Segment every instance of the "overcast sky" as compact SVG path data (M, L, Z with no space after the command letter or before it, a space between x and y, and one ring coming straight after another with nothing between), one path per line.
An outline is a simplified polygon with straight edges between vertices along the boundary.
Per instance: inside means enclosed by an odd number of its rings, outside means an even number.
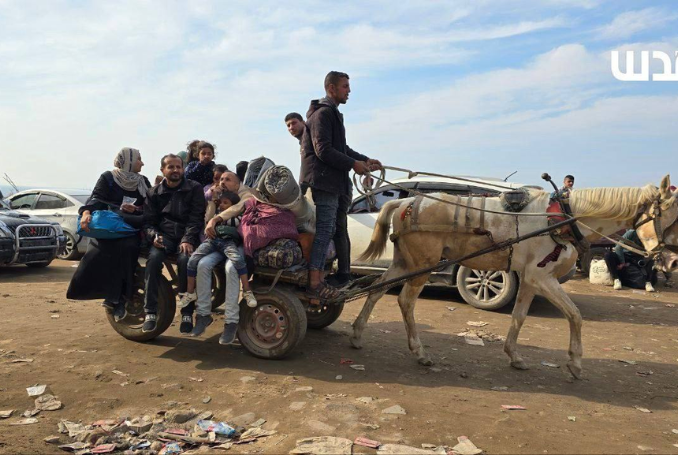
M354 149L394 166L454 174L501 177L518 170L512 181L539 183L539 175L546 170L560 181L565 173L575 174L578 187L658 184L663 175L672 171L678 181L678 82L621 82L614 79L610 70L610 50L663 50L672 56L678 49L678 1L583 0L339 1L163 1L0 0L0 174L8 173L19 186L92 187L101 172L111 168L114 155L123 146L139 148L146 165L143 172L151 178L158 173L160 156L182 150L188 141L197 137L217 144L217 161L233 168L236 162L264 155L297 171L299 166L298 143L287 134L282 118L290 111L305 113L311 100L323 96L323 77L330 69L350 73L352 92L348 103L340 108L345 115L348 142Z

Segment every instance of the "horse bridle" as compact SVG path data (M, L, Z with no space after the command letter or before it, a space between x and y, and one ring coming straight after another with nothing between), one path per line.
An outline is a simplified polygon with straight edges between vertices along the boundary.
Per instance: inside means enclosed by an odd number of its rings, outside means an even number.
M664 234L672 225L678 221L678 209L676 212L676 216L666 224L664 228L662 228L662 219L661 198L657 197L652 202L652 214L641 221L638 221L645 213L647 205L643 206L634 220L633 229L636 230L641 226L650 222L653 222L653 226L658 243L654 248L648 251L651 257L659 255L665 248L673 251L675 247L666 245L664 239Z

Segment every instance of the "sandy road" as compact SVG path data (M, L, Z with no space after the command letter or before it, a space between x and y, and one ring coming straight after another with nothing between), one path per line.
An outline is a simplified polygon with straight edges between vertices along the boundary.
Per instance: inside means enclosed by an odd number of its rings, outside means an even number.
M151 414L177 405L213 411L221 420L251 412L279 434L227 452L288 453L298 438L331 434L352 439L361 435L386 443L455 445L457 436L465 435L488 453L677 453L678 430L678 292L661 287L656 295L594 287L581 277L564 285L584 316L585 380L573 382L566 373L565 362L569 332L565 319L543 299L535 301L520 338L521 352L533 369L525 372L510 369L501 342L489 342L484 346L469 346L456 334L468 329L467 321L487 321L486 332L505 336L510 320L510 309L495 313L479 311L463 303L455 293L426 289L415 311L423 341L436 362L433 368L420 367L407 349L405 333L395 295L389 294L377 305L364 336L364 350L351 350L347 337L351 323L360 309L360 301L349 304L340 320L326 330L309 332L303 345L286 361L263 361L252 357L241 348L218 346L221 315L201 340L181 337L177 324L152 343L138 344L123 339L110 328L97 303L68 301L64 294L73 270L72 263L57 261L43 270L20 267L0 269L0 306L4 317L0 340L0 410L15 409L20 413L33 406L24 388L38 383L46 385L65 404L62 410L40 413L37 425L11 426L19 417L0 420L0 453L56 453L59 449L43 442L43 438L57 433L57 422L62 419L90 421L115 417ZM397 404L405 408L407 415L382 414L382 410ZM339 362L342 357L366 366L359 372ZM526 411L504 411L501 405L523 405ZM11 363L18 358L35 359L30 363ZM543 366L542 361L560 364L560 368ZM372 397L370 404L356 400L361 397ZM633 406L650 409L651 413L642 412Z

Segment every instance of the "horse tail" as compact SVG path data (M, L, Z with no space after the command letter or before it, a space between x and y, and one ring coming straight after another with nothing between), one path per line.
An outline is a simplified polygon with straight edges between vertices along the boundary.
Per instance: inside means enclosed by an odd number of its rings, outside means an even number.
M370 243L367 248L358 259L360 261L370 262L380 257L383 253L386 247L391 216L395 209L400 206L403 200L396 200L385 203L381 210L376 221Z

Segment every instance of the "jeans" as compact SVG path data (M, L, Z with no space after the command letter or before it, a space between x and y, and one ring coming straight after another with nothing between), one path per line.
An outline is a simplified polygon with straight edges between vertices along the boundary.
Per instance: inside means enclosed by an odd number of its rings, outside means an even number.
M247 275L247 268L243 253L234 240L230 239L224 239L216 238L214 239L209 239L201 244L195 252L191 256L188 263L187 272L189 277L193 277L197 276L197 271L199 263L204 257L215 252L221 252L223 256L222 260L226 258L231 261L240 275Z
M164 249L159 249L152 245L146 265L145 280L145 302L144 309L146 313L157 313L158 288L161 275L162 275L163 265L167 255L178 254L177 258L178 278L178 293L185 293L187 288L187 267L189 259L188 255L178 252L180 240L176 240L163 235Z
M337 230L338 213L340 195L312 188L312 194L316 209L316 231L312 247L309 269L314 270L324 270L327 251L329 245Z
M350 274L351 256L351 247L347 224L347 215L352 199L351 195L340 195L339 200L336 222L336 231L333 239L335 244L338 263L338 273L343 274Z
M197 287L197 299L196 306L198 315L209 316L212 311L211 295L212 287L212 270L224 260L224 255L220 252L214 252L203 257L198 264L196 281ZM225 266L226 283L225 296L225 323L239 323L239 301L240 281L238 273L231 261L227 260ZM240 246L240 251L244 257L244 252Z

